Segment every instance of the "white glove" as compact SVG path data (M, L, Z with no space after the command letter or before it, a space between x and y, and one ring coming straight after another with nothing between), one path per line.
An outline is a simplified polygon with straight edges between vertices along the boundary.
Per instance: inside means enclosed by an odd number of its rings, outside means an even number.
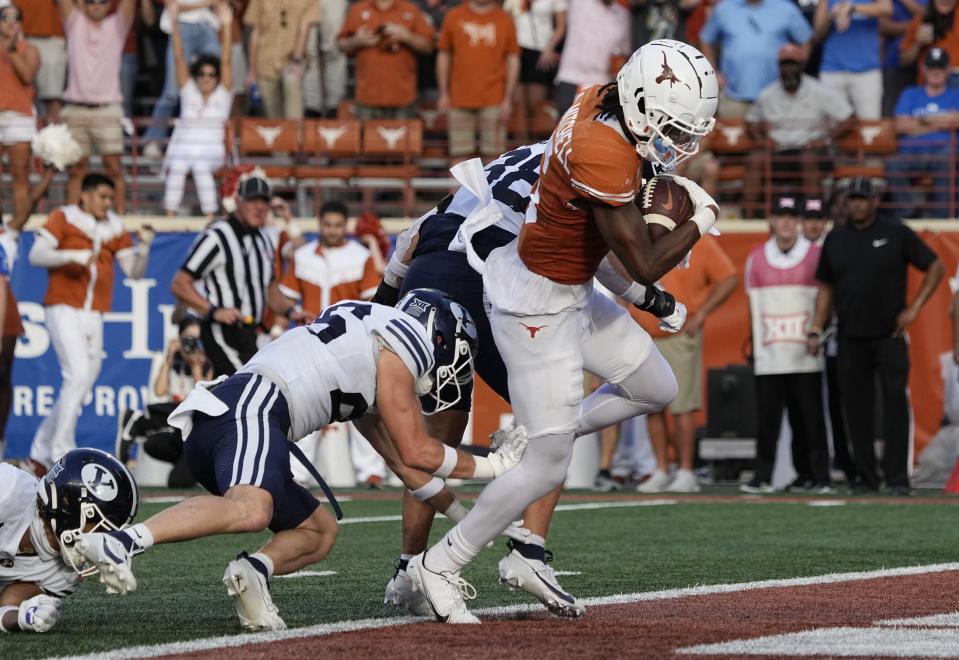
M509 437L510 434L516 429L515 420L511 420L508 425L495 431L489 436L490 442L490 450L494 452L500 448Z
M19 607L18 616L18 624L21 630L42 633L49 631L57 623L61 616L62 599L42 594L21 602Z
M152 227L144 226L139 229L138 233L141 244L148 246L154 241L156 233Z
M694 207L694 215L689 219L696 224L702 236L711 231L718 217L718 204L700 185L685 177L677 175L669 175L686 190Z
M88 266L93 255L92 250L62 250L63 255L69 260L69 263L73 263L82 266Z
M659 329L668 333L676 333L680 331L684 325L687 315L687 310L684 304L677 301L673 313L667 316L660 318Z
M491 479L496 478L515 466L521 459L526 449L528 443L526 429L522 426L518 426L508 430L505 439L497 450L491 453L486 457L475 457L476 466L473 475L473 479Z

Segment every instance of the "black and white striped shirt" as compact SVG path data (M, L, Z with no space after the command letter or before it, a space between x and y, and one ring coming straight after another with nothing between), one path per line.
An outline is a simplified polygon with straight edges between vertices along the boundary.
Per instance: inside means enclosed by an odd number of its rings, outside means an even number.
M266 230L248 227L231 214L225 218L215 221L198 236L181 268L204 285L207 298L213 306L238 309L255 324L261 323L266 306L266 292L274 276L274 263L275 245Z

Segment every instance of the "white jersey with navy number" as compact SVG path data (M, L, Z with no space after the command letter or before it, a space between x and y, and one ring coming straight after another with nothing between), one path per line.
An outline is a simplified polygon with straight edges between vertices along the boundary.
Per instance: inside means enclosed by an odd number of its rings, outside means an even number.
M38 514L37 500L38 479L31 474L12 465L0 463L0 592L11 584L19 582L38 585L46 594L63 597L72 593L80 583L80 577L73 568L64 563L59 554L50 544L44 533L44 525ZM20 543L27 532L35 550L29 553L20 553Z
M532 188L538 179L540 162L546 147L546 141L516 148L504 154L483 168L492 196L502 216L494 225L514 236L518 234L524 222ZM459 217L460 224L480 205L480 199L464 186L460 186L448 206L441 211L435 208L421 217L397 236L395 249L387 268L388 273L402 279L414 253L420 228L425 221L440 213L448 217Z
M279 386L286 399L290 415L290 439L299 439L334 422L355 419L375 408L377 361L383 342L400 357L418 385L432 372L434 361L431 345L424 328L410 316L391 307L358 301L343 301L326 309L315 322L289 331L262 349L238 371L260 374Z

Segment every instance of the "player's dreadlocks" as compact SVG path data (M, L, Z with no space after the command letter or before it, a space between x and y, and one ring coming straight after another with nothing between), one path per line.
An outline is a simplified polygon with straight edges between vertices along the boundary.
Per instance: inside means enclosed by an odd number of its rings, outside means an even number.
M616 82L612 82L603 86L600 91L601 99L596 107L597 111L597 119L602 119L608 117L613 117L617 119L626 137L634 144L636 144L636 140L632 133L626 126L624 113L619 98L618 86ZM639 102L641 112L644 108L644 99L640 97Z

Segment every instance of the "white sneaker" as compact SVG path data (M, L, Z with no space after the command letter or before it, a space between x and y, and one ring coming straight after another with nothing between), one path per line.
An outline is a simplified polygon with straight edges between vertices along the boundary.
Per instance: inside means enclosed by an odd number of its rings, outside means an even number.
M163 159L163 152L157 142L153 141L146 144L142 152L142 157L147 160L157 161Z
M287 628L272 600L267 579L242 555L235 560L231 561L226 570L223 579L228 595L235 599L235 606L242 628L249 630L283 630Z
M414 584L414 588L422 593L436 619L441 622L455 624L479 624L480 620L466 609L465 600L473 600L476 596L476 589L460 576L459 572L447 572L437 573L426 568L424 564L425 553L421 553L410 560L407 567L407 572Z
M581 617L585 611L585 606L575 597L564 591L557 581L554 570L546 564L552 560L552 553L546 550L546 561L528 558L521 554L512 541L508 541L509 552L499 563L500 582L506 584L512 589L519 588L528 592L541 602L555 615L576 618Z
M643 493L656 493L663 492L671 482L671 478L666 472L657 469L649 479L637 486L636 491Z
M107 593L112 594L124 595L137 589L137 582L131 568L132 558L122 543L108 534L100 533L81 534L75 543L67 549L68 558L78 572L85 575L93 574L93 565L99 570L100 580L106 587Z
M691 470L683 469L679 469L676 473L671 483L664 489L668 492L681 493L695 493L701 491L701 487L695 474Z
M413 582L406 570L398 569L386 588L384 602L404 609L413 615L429 617L434 614L422 591L415 589Z

